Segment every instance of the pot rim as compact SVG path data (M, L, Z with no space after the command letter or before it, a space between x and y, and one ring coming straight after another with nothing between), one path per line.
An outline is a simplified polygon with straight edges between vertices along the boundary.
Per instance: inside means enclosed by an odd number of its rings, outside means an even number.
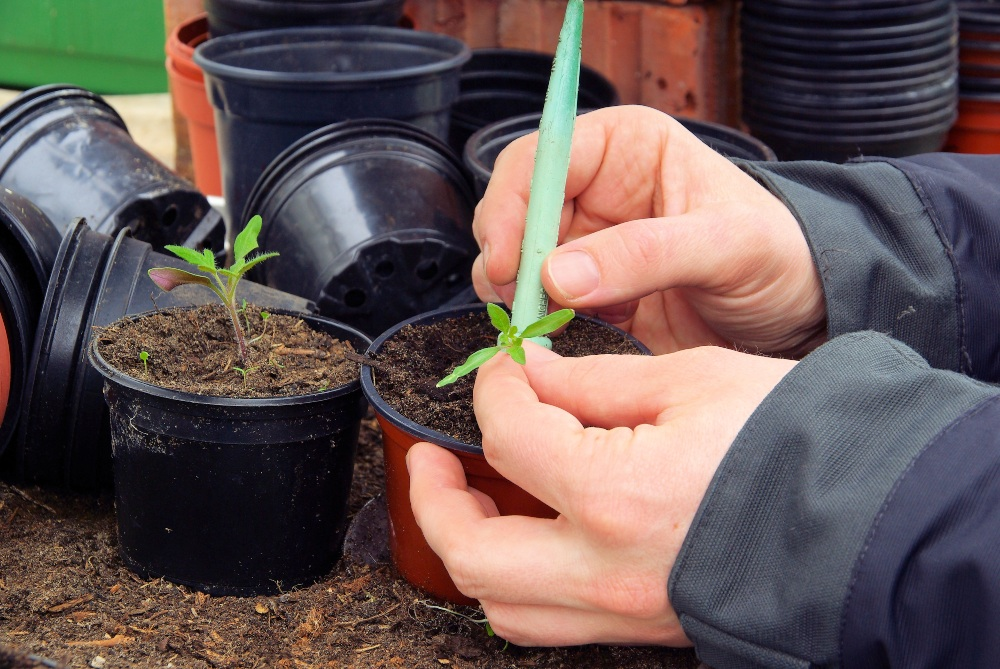
M483 456L483 448L462 442L448 435L426 427L403 415L385 401L378 392L375 386L372 365L362 362L360 378L362 392L377 415L397 428L418 438L455 451ZM444 307L418 314L398 323L384 332L376 338L365 352L365 357L378 352L383 344L402 328L415 323L431 320L439 320L454 315L462 315L476 311L485 311L487 303L479 302ZM651 354L649 348L632 335L603 320L587 315L578 313L574 318L586 321L596 322L622 333L641 351L646 354Z
M249 31L215 37L204 42L195 49L193 60L208 76L254 85L280 87L308 84L335 87L365 83L377 79L382 82L410 81L425 76L432 76L458 68L471 58L471 48L463 42L447 35L394 27L346 26L302 27ZM324 43L383 45L403 46L413 50L438 53L442 58L429 63L361 72L302 72L255 69L221 62L216 57L236 51L265 50L279 47L286 49Z
M99 337L93 336L87 346L87 356L92 366L109 382L117 384L139 393L147 394L162 400L174 401L182 404L253 408L296 406L320 403L355 392L359 389L360 382L358 378L339 386L315 393L259 398L247 398L206 395L170 389L142 381L126 374L109 363L100 353L97 345ZM300 317L307 321L318 321L330 323L352 335L362 342L371 342L370 338L360 331L342 322L317 314L290 311L283 309L271 309L271 313ZM151 310L127 316L120 320L137 320L163 310ZM178 308L184 310L196 309L196 305Z

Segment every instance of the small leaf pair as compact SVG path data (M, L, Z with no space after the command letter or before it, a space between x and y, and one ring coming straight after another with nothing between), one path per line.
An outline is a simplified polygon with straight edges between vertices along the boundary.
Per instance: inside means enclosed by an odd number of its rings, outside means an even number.
M262 227L262 218L256 214L234 240L234 263L227 268L219 268L210 249L200 251L171 244L164 247L205 274L199 274L175 268L165 267L152 268L148 272L151 279L166 292L186 283L206 286L218 296L229 312L239 347L240 358L244 365L248 362L248 350L244 331L239 321L236 294L238 283L250 269L265 260L277 256L277 252L261 253L248 259L249 255L258 248L258 236Z
M541 338L555 331L570 321L576 315L572 309L563 309L549 314L526 326L523 332L519 333L517 326L512 325L508 314L504 309L492 303L487 303L487 310L493 325L499 332L496 346L480 349L469 356L466 361L437 383L437 388L447 385L472 372L500 352L506 352L516 362L522 365L526 363L526 355L522 345L524 340Z

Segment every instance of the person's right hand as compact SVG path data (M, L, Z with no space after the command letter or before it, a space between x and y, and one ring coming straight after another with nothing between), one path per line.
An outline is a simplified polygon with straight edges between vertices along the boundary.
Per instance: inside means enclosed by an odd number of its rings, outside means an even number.
M558 247L545 261L542 282L555 304L593 314L626 329L658 354L707 344L798 358L825 340L825 305L820 280L800 226L789 210L770 192L667 115L646 107L624 106L597 110L577 118ZM479 297L488 301L512 302L537 138L537 132L513 141L498 157L489 186L475 213L474 231L482 252L474 264L473 279Z

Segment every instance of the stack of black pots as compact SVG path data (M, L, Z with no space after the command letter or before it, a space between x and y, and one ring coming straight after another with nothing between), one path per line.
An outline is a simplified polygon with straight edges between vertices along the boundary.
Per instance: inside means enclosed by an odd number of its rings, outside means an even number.
M963 1L958 3L960 38L960 94L985 94L995 99L1000 95L1000 2L980 1Z
M741 50L743 74L743 121L752 133L773 148L781 159L815 159L840 162L862 155L901 156L940 150L956 117L958 84L957 13L951 0L745 0L741 12Z

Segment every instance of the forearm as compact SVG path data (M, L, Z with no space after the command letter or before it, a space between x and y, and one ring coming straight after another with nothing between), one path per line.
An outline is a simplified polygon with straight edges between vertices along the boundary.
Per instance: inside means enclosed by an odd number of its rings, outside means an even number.
M838 337L808 356L779 384L748 421L718 471L696 517L671 575L670 597L688 636L694 640L704 661L715 668L759 666L840 666L844 613L849 597L893 597L893 593L871 595L878 587L877 583L861 594L851 588L874 526L893 490L941 434L962 415L997 398L998 390L958 374L929 368L912 350L880 334L865 332ZM921 516L919 510L905 521L926 528L934 516ZM903 571L906 565L897 563L890 568Z

